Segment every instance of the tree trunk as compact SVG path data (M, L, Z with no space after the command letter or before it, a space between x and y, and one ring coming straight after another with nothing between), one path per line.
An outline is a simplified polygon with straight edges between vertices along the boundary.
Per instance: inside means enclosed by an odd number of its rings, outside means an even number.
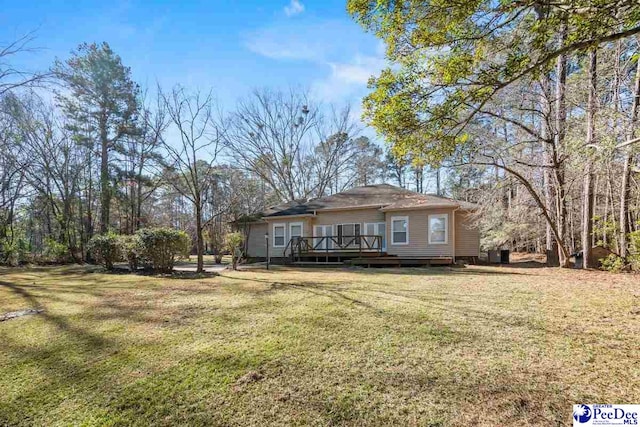
M198 196L196 199L196 227L197 249L197 273L203 273L204 271L203 254L204 256L204 243L202 221L202 205L201 201Z
M554 143L556 151L564 151L564 143L566 131L566 117L567 115L566 104L567 57L564 54L557 57L556 70L555 107L555 122L556 126L554 139ZM567 239L567 207L565 185L565 177L564 164L559 164L557 156L554 160L555 169L554 167L556 189L555 193L556 199L556 216L558 236L558 248L566 247ZM568 268L570 265L570 260L566 251L559 250L560 267ZM566 22L563 22L560 29L559 48L563 47L567 36L567 29Z
M103 118L99 124L100 128L101 159L100 172L101 196L101 220L100 229L101 233L105 233L109 231L110 213L110 206L111 196L109 178L109 162L107 126L106 118Z
M585 269L594 267L591 263L591 251L593 236L593 221L594 201L593 178L593 161L591 155L586 161L583 191L583 211L582 232L583 266ZM595 143L595 120L597 89L597 48L591 48L589 56L589 64L588 73L589 89L587 111L587 130L586 145L589 152L593 151L592 145Z
M620 205L619 224L619 242L620 256L626 259L628 252L628 246L627 235L630 231L629 214L629 202L631 194L631 173L634 149L630 146L625 148L626 152L621 181ZM637 60L636 73L634 84L634 96L632 104L630 124L627 136L627 140L633 139L635 135L636 126L640 101L640 60Z
M542 77L541 88L540 101L543 113L543 118L540 125L540 135L542 140L543 162L545 166L543 169L543 189L544 203L547 210L550 214L555 211L553 204L554 202L553 191L549 166L552 166L551 157L549 151L550 140L549 139L551 134L550 129L551 108L549 100L550 77L547 73ZM553 236L550 222L545 222L545 251L547 258L547 266L557 266L557 260L558 248Z

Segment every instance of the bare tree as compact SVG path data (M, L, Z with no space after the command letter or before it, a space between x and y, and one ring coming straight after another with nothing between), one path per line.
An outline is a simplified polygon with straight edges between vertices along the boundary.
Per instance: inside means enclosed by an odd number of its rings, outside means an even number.
M318 108L311 106L307 93L291 90L287 93L264 90L255 90L249 98L239 102L237 109L231 116L231 125L225 138L231 156L243 167L254 172L270 186L282 200L292 200L307 197L311 192L310 184L311 172L307 159L312 154L310 141L318 124L320 114Z
M583 258L583 268L591 268L591 258L593 234L594 194L594 185L593 160L588 158L586 162L586 169L584 174L583 195L583 223L582 236ZM597 48L593 47L589 53L588 78L589 86L587 108L587 129L586 144L588 151L595 142L596 136L595 116L597 107Z
M635 152L633 146L625 148L625 155L621 181L619 223L619 244L621 257L626 258L628 250L628 242L627 235L630 231L629 210L629 206L631 195L631 175ZM637 60L635 77L633 87L632 101L628 131L627 136L627 143L634 140L637 130L638 115L640 114L640 60Z
M291 89L287 92L257 90L247 99L240 102L235 112L231 115L230 128L226 136L226 144L229 154L239 165L255 174L265 181L281 200L298 200L323 195L339 187L337 181L347 169L347 165L353 156L352 139L357 132L348 106L341 109L329 108L330 114L324 115L322 106L310 100L307 92Z
M7 262L10 255L9 250L13 245L15 239L14 222L16 207L21 197L25 196L25 190L24 186L26 165L21 164L23 145L19 136L19 129L15 119L15 110L21 108L19 100L11 94L0 97L0 229L0 262Z
M214 103L212 91L205 93L198 91L190 93L180 86L174 88L168 93L163 92L159 86L158 91L161 102L166 110L171 123L166 136L162 138L162 143L173 170L179 179L170 181L175 190L193 204L196 224L195 228L197 251L197 272L203 272L204 238L203 233L206 222L203 217L206 198L204 197L212 181L209 176L214 172L213 165L222 147L221 143L224 132L224 122L214 117ZM172 131L178 134L174 138L170 138Z
M18 123L23 144L22 163L30 165L25 169L26 181L37 193L45 205L49 223L56 223L49 231L53 234L51 238L68 248L69 254L76 261L82 261L82 256L78 251L81 242L77 232L76 204L80 185L82 154L54 107L43 102L37 96L31 95L23 100L21 114L15 114L14 118Z
M35 38L34 32L30 32L5 46L0 46L0 96L16 89L35 85L45 81L50 74L45 72L30 72L14 68L11 64L10 59L19 54L33 52L38 50L30 46Z
M359 129L352 120L351 107L348 105L340 109L331 106L329 116L321 115L317 129L317 140L313 154L308 160L313 166L313 196L321 196L339 192L351 187L356 183L358 176L358 160L360 155L358 138L353 137L359 134Z
M156 101L156 105L146 105L147 96L146 92L141 102L142 106L137 125L137 131L125 139L122 150L122 157L117 167L122 177L126 214L127 221L125 225L127 233L133 233L143 225L143 205L163 183L161 176L162 157L159 151L163 135L169 125L169 118L164 103Z

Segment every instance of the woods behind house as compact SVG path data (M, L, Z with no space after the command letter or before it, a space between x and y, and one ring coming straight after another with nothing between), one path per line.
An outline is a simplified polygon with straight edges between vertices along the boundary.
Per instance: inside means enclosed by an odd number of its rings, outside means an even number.
M139 87L129 69L107 43L80 45L69 57L56 60L49 70L28 74L10 66L16 56L28 54L29 38L22 39L1 51L0 101L0 263L87 261L89 239L110 231L130 235L143 228L164 226L186 231L191 236L200 271L205 253L221 253L230 223L253 217L275 203L326 196L355 186L386 182L421 192L433 192L482 205L477 215L485 249L506 248L552 254L565 267L573 253L600 245L614 253L603 264L610 269L640 268L640 195L637 122L640 105L640 7L627 1L613 9L605 4L584 9L572 3L562 7L539 2L520 2L509 7L491 2L454 5L445 11L429 2L408 2L407 8L377 7L377 2L350 0L347 8L359 23L385 41L390 68L370 80L371 93L364 101L364 118L379 134L375 139L362 125L350 106L321 104L307 90L262 88L243 95L234 105L220 105L214 92L183 87Z

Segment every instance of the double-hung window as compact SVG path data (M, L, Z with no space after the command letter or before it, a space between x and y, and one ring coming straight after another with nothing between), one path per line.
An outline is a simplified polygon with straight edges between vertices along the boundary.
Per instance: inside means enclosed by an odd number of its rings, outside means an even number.
M406 245L409 243L408 230L408 219L407 215L402 217L391 217L391 230L392 244L397 245Z
M283 224L274 224L273 227L273 247L284 247L285 245L285 225Z
M448 214L435 214L433 215L429 215L428 220L428 228L429 226L428 235L428 240L429 244L448 244Z

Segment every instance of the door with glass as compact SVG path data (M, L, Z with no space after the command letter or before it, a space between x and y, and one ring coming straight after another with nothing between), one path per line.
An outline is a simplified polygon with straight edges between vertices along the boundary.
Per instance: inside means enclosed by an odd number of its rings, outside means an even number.
M315 225L314 228L314 250L331 250L333 246L330 238L332 235L332 225Z
M383 223L365 223L365 233L367 241L367 247L378 250L379 249L385 251L386 249L386 223L382 222ZM379 240L374 238L373 236L378 236L382 237Z

